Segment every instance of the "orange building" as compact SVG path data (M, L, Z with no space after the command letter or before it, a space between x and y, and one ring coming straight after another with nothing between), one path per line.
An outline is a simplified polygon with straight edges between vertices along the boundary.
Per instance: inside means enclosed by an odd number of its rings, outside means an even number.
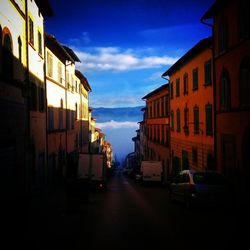
M210 18L214 19L212 25L213 30L215 81L215 101L216 111L215 115L216 121L216 144L217 164L219 169L226 175L233 185L243 191L247 191L247 182L249 181L250 157L250 85L250 21L250 5L248 0L230 0L226 1L216 1L200 20L211 24Z
M169 148L170 144L169 137L169 95L168 84L165 84L156 89L145 96L141 99L146 100L146 117L145 121L147 129L147 139L145 140L147 143L145 151L144 160L157 160L162 161L163 165L163 181L166 181L169 176L170 172L170 154Z
M171 151L172 173L174 175L179 171L185 169L196 169L200 170L207 169L214 169L214 142L213 109L213 93L212 70L212 52L211 48L212 38L207 38L200 41L164 73L162 77L169 76L170 94L170 103Z

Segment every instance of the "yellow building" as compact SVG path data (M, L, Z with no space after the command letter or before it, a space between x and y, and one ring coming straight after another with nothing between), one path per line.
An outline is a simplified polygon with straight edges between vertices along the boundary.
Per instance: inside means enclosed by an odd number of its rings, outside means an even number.
M81 73L81 72L75 69L75 62L79 60L73 51L67 47L60 44L53 35L46 34L46 53L47 57L46 70L47 101L48 109L47 122L48 144L48 162L49 166L48 171L51 181L65 177L71 177L76 174L78 159L78 153L83 151L83 149L87 141L88 146L89 136L88 137L89 130L87 126L89 122L88 103L88 93L91 89L86 78Z
M0 139L0 146L1 164L5 167L1 169L1 183L4 183L5 189L8 193L23 193L31 191L35 189L39 189L45 184L46 162L45 106L44 63L44 45L43 41L44 21L44 16L52 16L52 11L48 1L40 1L0 0L0 41L0 104L1 116Z

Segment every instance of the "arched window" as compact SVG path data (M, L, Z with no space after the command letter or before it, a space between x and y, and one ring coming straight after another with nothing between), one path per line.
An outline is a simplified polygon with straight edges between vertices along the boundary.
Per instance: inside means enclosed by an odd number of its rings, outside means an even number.
M6 78L11 78L13 73L13 63L12 46L12 41L9 33L5 33L3 39L3 73Z
M228 46L228 26L226 21L225 21L221 23L219 27L218 42L218 52L221 53L226 51Z
M226 111L230 109L231 105L231 90L229 76L228 71L224 69L221 74L220 81L220 107L222 111Z
M242 108L246 107L250 107L250 100L249 96L250 90L250 58L245 58L240 65L239 74L239 91L240 105Z

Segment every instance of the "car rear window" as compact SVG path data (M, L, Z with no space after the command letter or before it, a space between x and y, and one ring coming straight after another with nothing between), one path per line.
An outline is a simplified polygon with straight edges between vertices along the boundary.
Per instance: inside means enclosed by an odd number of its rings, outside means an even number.
M224 179L222 175L217 173L194 173L193 176L193 180L195 184L200 184L217 185L223 185L224 183Z

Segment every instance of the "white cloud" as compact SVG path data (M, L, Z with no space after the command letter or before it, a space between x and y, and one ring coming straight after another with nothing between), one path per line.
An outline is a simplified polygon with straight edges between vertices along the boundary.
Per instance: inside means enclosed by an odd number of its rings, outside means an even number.
M141 100L142 94L140 96L140 94L132 96L129 96L125 94L124 96L117 94L117 96L111 96L113 97L107 96L109 97L101 96L96 96L96 98L94 100L90 99L91 102L91 106L96 107L122 107L131 106L131 107L135 106L139 106L144 105L144 102Z
M98 47L100 48L92 48L92 52L86 52L78 49L74 49L74 50L82 62L77 65L83 72L90 71L126 71L138 69L142 69L157 68L168 65L171 65L176 62L178 58L171 57L167 56L141 56L135 51L131 49L123 50L121 48L113 47L108 47L104 48Z
M82 32L80 36L81 37L75 38L70 38L69 40L69 44L72 46L80 46L88 44L92 41L91 40L89 36L88 32Z
M111 120L112 121L101 123L96 123L96 127L101 128L99 129L111 128L115 129L122 128L133 128L137 129L139 125L138 124L137 122L123 121L125 122L119 122Z

